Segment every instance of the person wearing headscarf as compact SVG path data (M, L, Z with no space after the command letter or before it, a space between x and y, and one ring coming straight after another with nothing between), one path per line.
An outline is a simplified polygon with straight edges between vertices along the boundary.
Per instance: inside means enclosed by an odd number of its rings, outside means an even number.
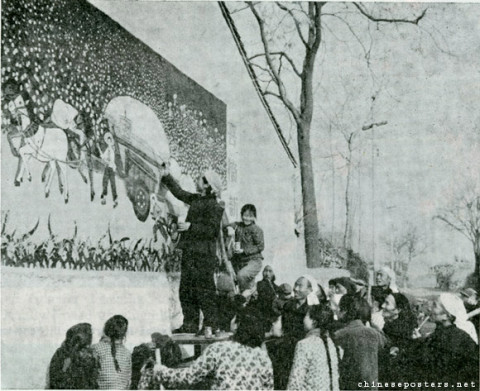
M376 276L376 281L377 285L372 287L371 291L371 295L374 302L374 307L378 307L379 310L384 302L387 296L392 293L397 293L399 292L398 288L396 284L396 274L391 268L384 266L377 271Z
M266 265L263 270L263 279L257 282L256 286L257 294L257 305L259 310L263 315L265 319L269 319L272 315L273 309L273 303L278 297L280 293L280 288L275 282L275 275L273 270L271 266Z
M478 311L480 307L480 304L478 300L478 295L476 291L472 288L467 288L460 291L460 294L464 303L467 314L471 313L474 311ZM480 314L476 313L478 314L471 316L469 319L474 326L477 332L477 336L480 335Z
M400 293L393 293L387 296L382 306L382 311L385 321L383 332L387 338L387 343L379 361L379 365L380 379L387 380L409 381L410 369L409 353L412 340L413 331L417 325L416 318L412 311L407 297Z
M326 295L323 289L318 282L313 276L306 274L305 275L301 276L309 281L312 288L312 292L308 295L307 300L308 305L317 305L326 301Z
M467 317L467 313L462 301L459 297L451 293L442 293L439 297L438 301L448 314L455 318L453 322L458 329L462 330L468 334L478 346L478 337L475 329L471 321L469 321Z
M97 389L97 365L90 346L92 341L92 332L91 325L87 323L81 323L72 327L67 331L65 340L55 353L51 360L49 368L49 389Z
M415 346L416 350L411 356L412 362L415 366L415 378L427 381L447 383L454 386L459 382L478 383L479 373L479 364L478 345L472 332L475 332L472 324L466 318L466 313L460 298L451 293L442 293L434 303L432 313L432 319L436 324L435 331L425 339L418 339Z
M199 333L200 310L204 317L203 323L204 327L215 327L217 307L214 274L217 263L217 239L219 235L224 209L217 200L221 193L222 181L219 175L210 169L198 178L197 184L197 193L191 193L182 189L169 172L169 168L165 167L162 173L162 182L176 198L190 206L185 221L178 223L178 230L181 234L177 248L182 249L181 272L179 295L184 319L181 327L174 331L180 333Z

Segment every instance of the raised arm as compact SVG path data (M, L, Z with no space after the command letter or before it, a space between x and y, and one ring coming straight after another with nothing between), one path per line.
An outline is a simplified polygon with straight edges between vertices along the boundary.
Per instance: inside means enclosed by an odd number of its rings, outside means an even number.
M176 198L185 203L190 205L195 199L199 197L199 195L195 193L191 193L182 189L180 186L170 174L163 176L162 182Z
M205 379L215 368L215 363L217 356L216 348L214 345L210 345L199 358L186 368L180 368L176 369L163 366L156 366L154 375L159 382L165 384L170 387L177 387L182 384L186 383L190 385L197 383Z

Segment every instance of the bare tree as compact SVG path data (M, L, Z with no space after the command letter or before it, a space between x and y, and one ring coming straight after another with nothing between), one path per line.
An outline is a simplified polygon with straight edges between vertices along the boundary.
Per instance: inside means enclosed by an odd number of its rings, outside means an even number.
M400 278L406 288L408 282L408 274L409 268L413 260L425 252L427 248L427 244L424 236L420 234L418 228L410 222L407 222L398 229L393 226L390 235L390 236L384 238L384 244L387 246L391 253L390 266Z
M478 188L478 184L469 184L466 190L455 199L435 217L446 224L452 229L460 233L472 243L475 260L475 267L473 276L475 284L478 288L479 284L480 244L480 192Z
M293 119L296 125L297 145L301 176L305 240L307 267L317 267L323 265L320 257L318 220L310 138L314 104L313 83L316 59L324 37L323 32L330 27L325 22L325 18L336 18L345 22L352 34L352 39L362 44L350 23L336 11L330 12L324 10L332 7L332 3L320 2L298 3L300 2L278 3L246 2L246 6L230 11L224 2L219 4L230 28L256 87L262 98L273 98L279 101ZM250 11L257 25L260 39L259 52L247 55L237 30L233 25L232 13ZM379 25L390 23L404 23L418 25L425 15L426 9L413 19L377 16L371 13L363 4L345 3L346 13L354 13L372 23ZM256 49L257 45L251 44L251 47ZM321 101L324 97L316 97ZM365 59L369 60L366 52ZM296 95L297 99L291 99Z

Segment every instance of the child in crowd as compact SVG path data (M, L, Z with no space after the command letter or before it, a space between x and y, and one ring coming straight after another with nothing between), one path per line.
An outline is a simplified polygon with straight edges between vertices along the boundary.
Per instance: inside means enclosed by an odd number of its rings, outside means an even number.
M115 389L120 390L125 389L129 389L131 377L131 369L132 365L131 358L131 353L127 350L123 344L128 328L128 320L121 315L116 315L106 321L104 328L104 334L98 343L92 346L95 355L100 366L98 380L98 389Z
M255 206L251 204L245 204L241 210L241 215L242 221L230 225L228 231L230 236L235 235L235 248L232 263L237 275L237 279L239 286L241 292L248 289L253 289L255 285L255 279L257 275L261 270L263 257L262 252L264 249L264 237L262 229L256 224L257 212Z
M289 378L287 389L292 390L339 390L339 379L337 350L329 335L329 329L333 321L333 312L326 304L310 306L304 320L304 327L307 334L305 338L297 343L292 367Z

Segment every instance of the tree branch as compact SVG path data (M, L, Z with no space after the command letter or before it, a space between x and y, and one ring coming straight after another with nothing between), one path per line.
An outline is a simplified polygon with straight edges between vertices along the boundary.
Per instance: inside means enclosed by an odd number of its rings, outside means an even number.
M270 91L266 90L267 91L262 91L262 94L265 95L270 95L275 97L281 101L283 102L282 98L281 96Z
M256 67L263 71L267 73L272 77L273 77L273 75L270 70L270 69L265 68L259 65L254 63L249 63L253 66L251 67Z
M365 46L354 30L348 22L343 18L335 14L324 14L322 15L326 15L334 17L344 23L351 33L355 39L360 45L361 46L365 56L365 58L369 64L370 54L370 50L367 50Z
M294 15L292 11L292 10L278 2L275 4L282 10L286 12L290 15L294 22L297 30L297 32L302 42L307 48L309 47L308 44L303 35L300 24L296 17Z
M457 231L463 235L469 240L471 241L471 239L468 234L465 233L464 229L461 228L450 222L446 217L439 215L433 217L437 219L438 219L442 221L452 228Z
M364 125L362 128L362 131L365 131L371 129L375 126L380 126L387 125L388 123L388 121L383 121L376 123L372 123L368 125Z
M286 91L282 81L275 66L274 66L272 58L270 54L270 50L264 27L264 21L252 3L247 3L251 10L258 24L261 38L264 49L266 61L268 66L271 71L273 76L273 80L277 86L282 102L293 115L297 123L300 121L300 114L293 104L286 95Z
M280 56L281 58L284 57L290 64L293 70L297 76L301 77L301 74L298 69L289 55L282 51L278 51L280 52L271 52L270 55ZM255 55L248 58L249 61L259 57L263 57L267 54L263 53L260 53Z
M375 22L396 23L408 23L418 25L419 21L425 16L427 9L426 7L421 14L416 18L412 20L399 18L401 19L391 18L378 18L371 15L364 10L358 3L354 2L353 3L355 6L360 12L360 13L366 17L370 20Z

